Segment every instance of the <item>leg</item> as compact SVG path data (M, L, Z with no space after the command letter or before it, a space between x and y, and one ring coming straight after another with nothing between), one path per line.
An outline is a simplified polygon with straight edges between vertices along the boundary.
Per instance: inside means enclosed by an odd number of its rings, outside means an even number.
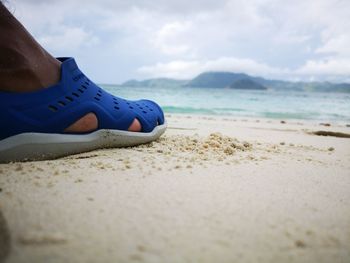
M0 91L19 92L23 92L34 91L55 84L60 79L60 62L43 49L20 23L6 8L1 2L0 5L0 84L1 82Z

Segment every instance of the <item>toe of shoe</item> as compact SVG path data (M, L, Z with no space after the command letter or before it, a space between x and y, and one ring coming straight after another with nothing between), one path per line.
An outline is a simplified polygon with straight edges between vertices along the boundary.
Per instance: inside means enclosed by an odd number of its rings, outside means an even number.
M164 124L165 120L164 115L164 113L162 109L156 102L149 100L142 100L142 102L146 104L149 108L150 109L151 109L155 116L156 120L158 124L159 125L160 125Z

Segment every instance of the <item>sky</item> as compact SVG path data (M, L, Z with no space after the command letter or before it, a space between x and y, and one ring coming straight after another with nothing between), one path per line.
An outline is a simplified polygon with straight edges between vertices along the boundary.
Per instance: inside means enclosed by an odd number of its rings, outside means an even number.
M282 79L296 81L317 81L350 82L350 0L204 0L200 1L192 0L98 0L8 0L6 4L9 9L24 25L40 44L55 56L74 56L79 66L88 77L99 83L121 83L130 79L145 79L159 77L190 79L203 72L214 71L242 72L271 79Z

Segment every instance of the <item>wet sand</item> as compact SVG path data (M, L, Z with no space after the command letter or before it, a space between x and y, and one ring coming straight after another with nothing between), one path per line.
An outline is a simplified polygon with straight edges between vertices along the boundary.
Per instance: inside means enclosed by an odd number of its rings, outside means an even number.
M0 249L0 263L8 253L7 262L349 262L350 253L350 138L333 136L331 134L350 134L350 128L343 124L323 124L297 121L180 115L168 116L169 128L164 136L157 141L150 144L132 148L100 150L49 161L4 164L0 164L0 209L4 219L0 221L0 235L6 232L7 253ZM318 136L316 131L325 131L327 136Z

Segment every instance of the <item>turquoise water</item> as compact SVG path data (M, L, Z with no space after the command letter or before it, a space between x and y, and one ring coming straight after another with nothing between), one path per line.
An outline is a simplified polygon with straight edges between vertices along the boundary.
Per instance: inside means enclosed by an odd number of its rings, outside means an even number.
M292 119L309 120L350 122L350 94L340 93L293 92L285 91L266 91L199 88L187 88L189 87L177 88L121 87L109 85L102 86L114 95L130 99L136 99L145 98L157 101L163 108L166 113L179 113L202 114L226 116L255 117L261 117L277 119Z

